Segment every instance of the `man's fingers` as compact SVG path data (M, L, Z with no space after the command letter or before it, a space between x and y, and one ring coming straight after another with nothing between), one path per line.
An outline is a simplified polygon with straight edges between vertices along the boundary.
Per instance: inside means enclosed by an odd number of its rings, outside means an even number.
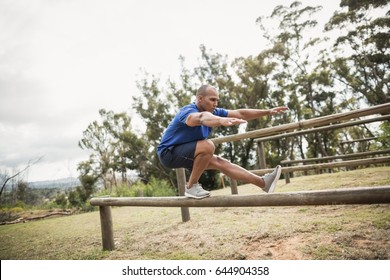
M240 124L247 123L247 121L242 119L232 118L228 118L226 122L225 126L231 126Z
M285 112L289 110L289 108L287 107L277 107L270 109L270 114L284 113Z
M235 120L235 124L240 124L247 123L247 121L242 119L233 119Z

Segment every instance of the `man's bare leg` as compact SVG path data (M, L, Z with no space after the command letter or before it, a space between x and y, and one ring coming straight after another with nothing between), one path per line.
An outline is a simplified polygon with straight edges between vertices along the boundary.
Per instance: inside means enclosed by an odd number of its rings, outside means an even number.
M237 165L232 163L227 160L215 155L210 159L208 167L205 169L215 169L220 171L229 177L233 179L242 181L256 185L261 188L264 188L265 184L263 178L254 174L243 168Z
M204 171L209 165L210 160L213 158L214 154L215 147L212 141L208 140L201 140L197 142L196 149L194 155L194 161L192 170L188 183L188 188L191 188L194 184L198 183L199 179L203 173Z
M197 183L199 179L205 170L210 169L218 170L233 179L242 181L256 185L263 189L265 185L263 178L254 174L239 166L228 161L227 160L215 155L214 154L215 147L212 141L208 140L201 140L197 142L194 158L194 162L193 167L188 183L188 187L191 188L193 184Z

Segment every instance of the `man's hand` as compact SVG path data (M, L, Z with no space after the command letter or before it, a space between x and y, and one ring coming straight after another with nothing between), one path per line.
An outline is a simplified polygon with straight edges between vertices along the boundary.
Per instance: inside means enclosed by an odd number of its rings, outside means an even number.
M289 110L289 108L284 106L282 107L276 107L269 109L269 111L270 115L279 114L283 113Z
M237 118L233 118L225 117L226 118L221 118L220 121L221 126L230 126L237 125L245 123L247 123L247 121L242 119Z

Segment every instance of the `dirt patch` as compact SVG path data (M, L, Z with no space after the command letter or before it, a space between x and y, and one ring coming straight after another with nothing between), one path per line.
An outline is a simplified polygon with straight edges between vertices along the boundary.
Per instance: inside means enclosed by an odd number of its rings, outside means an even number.
M240 250L240 255L237 256L237 258L242 259L254 260L259 259L270 259L287 260L306 259L300 247L307 241L303 236L294 236L277 240L273 240L273 238L269 237L259 237L253 238L252 236Z

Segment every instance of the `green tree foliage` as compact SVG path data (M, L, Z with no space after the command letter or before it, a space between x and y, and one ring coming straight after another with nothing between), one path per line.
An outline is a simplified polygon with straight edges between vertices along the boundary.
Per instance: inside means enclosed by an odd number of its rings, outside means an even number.
M269 60L268 65L273 68L269 74L272 79L270 97L273 102L288 104L291 111L291 120L285 119L283 121L296 121L336 113L336 95L333 88L333 80L330 74L329 65L326 51L320 47L325 38L316 37L312 38L309 34L318 24L314 15L321 10L321 6L313 7L302 7L300 2L294 2L289 6L276 6L270 17L260 17L257 21L264 33L264 37L270 42L271 47L260 54L265 60ZM310 156L326 156L335 152L334 145L337 139L331 131L300 136L295 139L285 139L280 141L281 146L275 147L284 150L282 157L294 158L295 150L300 151L300 157L305 158L306 154L303 144L307 143ZM272 29L267 26L279 22L278 29L271 34ZM270 146L273 150L276 148Z
M127 183L127 171L136 169L141 177L145 171L147 157L145 152L147 147L143 139L132 131L131 122L131 118L125 113L116 113L102 109L99 111L101 118L101 122L93 121L83 133L83 137L78 145L83 149L88 149L91 153L89 160L79 164L79 171L81 171L80 181L85 183L82 185L87 188L98 178L102 180L105 189L117 184L116 173L120 173L124 183ZM85 190L89 193L89 189Z
M133 97L133 107L140 116L146 125L145 138L147 147L144 151L148 159L145 163L143 176L147 179L153 176L170 180L174 186L175 183L173 170L166 170L159 161L156 152L159 140L173 115L177 102L174 94L165 92L159 85L159 79L154 76L150 77L145 73L145 77L141 80L137 82L137 86L140 91L140 95L136 97Z
M370 105L376 105L385 103L390 101L389 91L390 83L390 11L389 13L390 5L388 0L364 0L360 1L352 0L343 0L339 5L344 8L341 12L336 12L326 26L326 30L330 30L337 29L342 35L337 38L333 52L337 54L333 63L335 75L340 82L348 87L350 94L359 98L364 98L364 101Z
M90 161L85 161L78 164L78 170L80 173L79 180L83 189L83 193L85 193L85 198L89 198L89 197L95 190L95 185L99 179L99 175L97 174L97 170L93 170L93 166Z
M379 140L382 146L381 148L386 149L390 149L390 122L388 121L383 123L380 126L381 131L382 131L379 135Z
M68 201L65 193L60 193L62 194L57 195L54 200L57 205L63 207L61 208L66 208Z

